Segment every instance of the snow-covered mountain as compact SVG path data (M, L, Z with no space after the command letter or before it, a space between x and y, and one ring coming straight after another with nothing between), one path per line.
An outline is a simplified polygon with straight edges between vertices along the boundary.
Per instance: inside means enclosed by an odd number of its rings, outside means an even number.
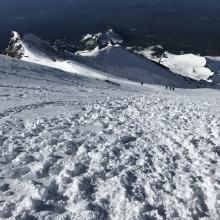
M166 86L164 85L169 85L181 88L194 88L198 86L203 86L207 85L202 83L204 82L199 82L189 78L173 73L167 69L162 66L158 65L153 62L149 60L144 59L141 57L123 48L123 47L118 46L116 47L111 47L107 49L101 51L93 56L93 51L91 56L76 57L80 62L84 62L86 65L110 74L116 76L128 79L132 81L143 82L151 84L161 85Z
M98 52L105 50L114 46L120 46L123 42L122 38L116 33L115 33L113 29L111 29L103 33L91 34L87 34L83 36L78 47L78 51L74 53L77 55L88 57L89 56L96 56L100 53Z
M80 41L83 47L92 48L98 47L100 49L110 46L118 45L122 43L123 41L121 37L112 29L109 29L109 30L103 33L92 34L88 34L84 35Z
M19 35L18 33L14 32L9 46L6 51L6 54L10 56L16 57L25 61L31 62L63 70L68 72L77 73L81 75L89 76L102 79L111 78L113 75L121 78L125 78L133 81L142 82L159 85L165 85L183 88L193 88L210 86L203 81L197 81L185 76L184 77L179 74L173 73L163 66L142 57L118 45L122 40L111 30L103 34L98 34L94 36L88 35L83 38L83 42L89 42L94 39L95 42L99 42L99 45L105 45L104 47L96 46L91 50L83 51L73 54L58 51L51 46L48 42L44 41L32 34Z
M207 67L212 71L215 73L212 78L213 82L215 82L216 85L217 83L219 87L220 85L220 57L206 57L207 63Z
M16 32L12 32L12 37L9 44L8 48L6 50L6 55L21 59L21 60L29 62L47 66L63 70L64 71L73 73L77 73L79 74L102 79L104 77L102 73L99 73L100 71L90 68L71 59L71 56L65 53L58 51L51 46L48 42L41 39L35 35L29 34L22 35Z
M146 49L139 51L135 51L139 54L140 54L148 59L152 60L168 68L173 72L196 80L202 80L213 83L213 85L217 88L219 88L220 81L219 77L220 67L220 58L218 57L208 57L191 54L187 54L177 55L164 51L163 47L159 45L155 46L153 46Z
M211 77L212 77L214 73L206 66L206 61L205 57L198 56L193 54L175 55L165 52L162 57L161 57L159 62L163 65L168 67L171 71L181 74L194 79L197 80L205 80L209 82L212 82Z
M0 219L56 219L96 220L113 219L147 219L168 220L219 219L220 161L220 131L220 98L218 90L205 89L168 91L163 87L144 85L112 76L112 82L72 73L49 67L23 61L0 55L0 215ZM110 54L114 55L121 48L115 48ZM106 55L102 55L104 60Z

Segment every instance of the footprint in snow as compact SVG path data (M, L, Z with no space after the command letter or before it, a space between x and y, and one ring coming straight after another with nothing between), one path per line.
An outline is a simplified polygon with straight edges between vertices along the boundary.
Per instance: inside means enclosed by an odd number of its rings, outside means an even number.
M136 141L137 137L130 135L126 135L121 137L120 138L120 143L121 141L124 145L125 144Z

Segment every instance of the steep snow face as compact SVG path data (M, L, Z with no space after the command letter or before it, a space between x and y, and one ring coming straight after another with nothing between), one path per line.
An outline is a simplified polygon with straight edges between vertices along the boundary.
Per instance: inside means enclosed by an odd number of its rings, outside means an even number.
M107 50L113 46L109 45L101 49L97 46L93 49L89 50L85 50L79 51L76 52L75 55L85 57L96 57L103 51Z
M0 194L0 219L70 219L82 220L95 219L149 219L168 220L219 219L220 177L220 111L213 109L214 104L219 106L220 100L219 91L197 90L171 92L159 87L142 86L121 80L118 86L82 76L66 73L60 70L16 60L4 56L0 56Z
M217 85L219 86L220 84L220 57L206 57L207 63L207 67L212 71L215 73L212 78L213 82Z
M162 46L161 45L157 45L155 46L151 46L145 49L138 51L135 52L139 54L140 54L148 59L152 60L159 63L162 53L163 55L164 50Z
M109 74L128 79L134 81L143 82L151 84L164 85L186 88L194 88L198 86L203 86L199 83L189 78L185 78L168 70L168 69L161 65L161 66L149 60L144 59L144 58L133 53L123 48L123 47L118 46L116 47L112 47L102 50L95 56L77 58L82 62L85 62L89 66L93 67L100 70L108 72Z
M95 57L99 55L100 51L100 50L98 46L94 48L95 49L89 50L78 51L74 54L84 57Z
M64 53L54 50L48 42L44 41L32 34L26 34L21 37L16 33L14 31L15 37L12 39L18 39L10 44L12 55L17 52L17 48L19 48L22 60L47 66L59 69L68 72L75 73L86 76L95 78L104 79L114 77L119 77L128 79L134 81L142 82L159 85L164 85L185 88L194 88L204 86L208 86L201 82L197 82L191 78L183 77L168 70L168 69L161 65L154 63L139 56L118 45L112 45L108 44L108 46L101 49L97 47L92 51L82 52L77 55ZM113 32L109 30L106 34L104 39L111 39ZM88 36L84 38L88 40ZM117 40L113 41L117 43Z
M64 71L78 74L101 79L105 78L102 73L97 70L92 69L74 61L75 60L68 60L66 54L62 54L53 50L49 43L43 40L32 34L26 34L21 37L17 32L13 32L13 36L9 47L6 51L7 55L21 59L21 60L29 62L47 66L59 69Z
M197 56L199 55L189 54L177 55L169 53L170 52L163 52L163 48L159 45L155 46L153 46L146 49L142 51L138 52L140 54L147 58L159 63L169 68L172 72L197 80L204 80L208 82L212 82L211 78L214 74L214 72L207 67L207 62L205 57Z
M169 53L165 52L167 53L164 53L159 62L163 65L167 67L172 71L185 76L192 78L196 80L205 80L209 82L213 81L210 79L213 75L214 74L210 69L206 67L206 59L207 58L192 54L176 55Z

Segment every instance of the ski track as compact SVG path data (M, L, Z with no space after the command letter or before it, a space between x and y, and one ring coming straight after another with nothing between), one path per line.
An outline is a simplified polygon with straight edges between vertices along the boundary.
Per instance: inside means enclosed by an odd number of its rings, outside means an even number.
M78 112L50 117L41 117L36 120L26 120L12 115L24 110L31 110L50 103L43 103L24 106L5 110L1 115L0 144L0 218L19 219L112 219L116 220L129 219L196 219L220 219L220 119L218 115L214 115L182 96L158 91L158 95L149 91L138 95L117 97L108 95L100 100L88 101L85 105L81 104ZM75 106L75 101L67 104ZM67 105L64 101L61 105Z
M5 85L0 84L0 87L4 88L15 89L19 89L32 90L36 92L37 91L41 92L44 91L48 92L63 93L68 93L60 90L54 90L41 87L33 87L21 86Z
M43 108L47 106L63 106L68 104L71 105L74 103L78 102L76 101L64 101L51 101L49 102L43 102L35 104L29 104L24 106L20 106L12 108L5 109L3 112L0 112L0 121L3 118L10 116L13 114L22 113L20 112L31 110L42 108Z

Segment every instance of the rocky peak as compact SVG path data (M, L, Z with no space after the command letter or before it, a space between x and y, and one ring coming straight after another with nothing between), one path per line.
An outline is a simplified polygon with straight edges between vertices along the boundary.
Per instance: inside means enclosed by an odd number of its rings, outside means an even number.
M10 56L15 58L20 59L23 57L24 53L24 49L22 43L22 39L21 41L22 36L17 32L13 31L11 34L11 36L8 46L5 51L5 55Z
M123 41L119 35L112 29L111 29L107 31L106 32L94 34L90 34L84 35L82 39L80 41L80 47L84 49L91 49L89 50L96 48L94 47L98 47L100 49L104 48L108 46L113 46L119 44L121 44Z

